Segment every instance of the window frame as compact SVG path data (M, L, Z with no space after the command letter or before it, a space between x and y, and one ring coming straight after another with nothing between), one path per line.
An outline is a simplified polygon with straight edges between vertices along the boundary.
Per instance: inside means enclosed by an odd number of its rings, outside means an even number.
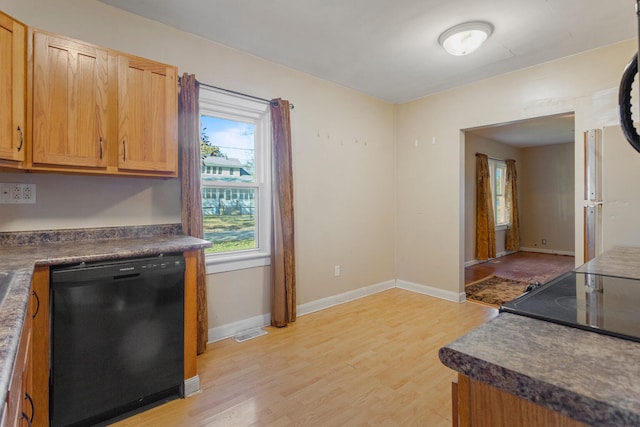
M201 87L199 97L199 122L202 115L242 122L252 123L254 127L254 133L255 149L254 153L255 183L246 184L236 182L206 181L214 185L205 185L201 179L201 187L255 188L256 210L255 216L256 226L256 248L236 251L206 254L207 274L224 272L270 265L271 245L271 212L272 202L271 179L271 125L269 104Z
M507 211L505 213L505 222L498 222L497 213L498 198L502 197L504 209L506 210L506 185L506 161L498 159L489 158L490 183L491 187L493 208L494 212L494 223L496 230L502 230L508 228L510 224L510 219ZM498 169L502 170L501 180L502 184L503 194L498 195L496 191L495 185L497 178L497 171Z

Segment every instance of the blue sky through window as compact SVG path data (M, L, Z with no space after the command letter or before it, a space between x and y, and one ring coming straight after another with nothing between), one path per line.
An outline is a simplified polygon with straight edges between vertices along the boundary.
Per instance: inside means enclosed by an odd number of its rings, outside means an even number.
M236 158L246 165L254 162L254 140L255 130L253 124L203 115L201 117L201 131L208 135L212 145L219 147L221 152L229 158Z

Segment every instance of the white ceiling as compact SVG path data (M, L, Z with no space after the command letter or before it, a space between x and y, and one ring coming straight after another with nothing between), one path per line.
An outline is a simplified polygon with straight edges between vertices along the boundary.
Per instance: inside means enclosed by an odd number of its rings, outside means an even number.
M575 133L574 114L566 114L562 115L558 115L534 118L507 124L503 124L472 129L467 129L466 132L475 134L485 138L520 148L536 146L574 142L575 138Z
M402 103L464 84L636 37L638 33L634 0L283 0L98 0L106 3L257 56L350 88L392 103ZM520 147L573 141L574 116L555 116L499 126L471 130L485 137ZM480 49L468 56L456 57L446 54L437 41L440 34L451 26L471 20L483 20L494 24L494 33Z
M477 80L636 37L635 4L632 0L284 0L99 0L106 3L263 58L354 89L392 103L401 103ZM492 23L496 30L481 49L466 57L456 57L446 54L438 43L438 36L449 27L471 20L483 20Z

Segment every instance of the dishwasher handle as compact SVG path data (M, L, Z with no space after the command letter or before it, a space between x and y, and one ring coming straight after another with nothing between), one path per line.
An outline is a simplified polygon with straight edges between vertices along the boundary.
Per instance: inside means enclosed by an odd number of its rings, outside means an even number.
M113 280L123 280L135 278L139 277L142 275L139 273L127 273L125 274L124 274L113 276Z

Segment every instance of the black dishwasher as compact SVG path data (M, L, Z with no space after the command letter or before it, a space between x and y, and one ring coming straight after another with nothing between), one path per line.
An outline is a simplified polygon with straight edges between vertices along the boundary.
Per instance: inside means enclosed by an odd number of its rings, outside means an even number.
M52 427L93 425L154 403L177 397L182 394L184 377L184 258L181 254L51 267L51 361L50 384L50 421Z

